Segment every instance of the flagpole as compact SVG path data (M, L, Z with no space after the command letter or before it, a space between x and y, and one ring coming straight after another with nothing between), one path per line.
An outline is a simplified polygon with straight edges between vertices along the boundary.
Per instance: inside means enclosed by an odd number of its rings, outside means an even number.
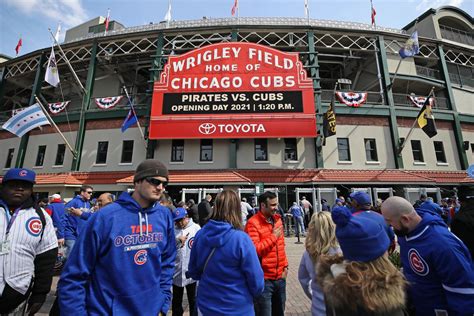
M62 138L65 142L71 152L74 157L76 157L76 153L75 151L69 143L67 139L65 138L64 134L60 131L58 127L51 117L48 112L45 108L42 103L38 98L36 94L35 93L34 97L44 113L48 120L56 129Z
M139 129L141 135L145 143L145 148L147 148L147 145L143 131L139 122L139 120L136 114L136 112L133 105L132 100L131 100L127 89L125 85L124 84L123 88L125 92L127 98L130 104L131 110L133 110L133 113L137 120L137 125Z
M50 28L48 28L49 32L53 39L55 44L57 45L59 49L62 54L63 58L65 59L66 63L70 69L74 77L78 83L81 89L84 94L86 93L86 91L84 87L80 81L77 75L72 66L67 58L58 41L57 41Z
M418 116L417 116L409 132L405 138L403 142L400 146L397 154L400 155L403 149L412 133L418 121ZM432 88L427 98L427 102L429 103L429 98L433 95L435 87L432 87Z
M398 71L403 60L404 59L400 58L399 62L396 68L393 79L391 81L387 86L388 89L392 88L397 76L398 72Z

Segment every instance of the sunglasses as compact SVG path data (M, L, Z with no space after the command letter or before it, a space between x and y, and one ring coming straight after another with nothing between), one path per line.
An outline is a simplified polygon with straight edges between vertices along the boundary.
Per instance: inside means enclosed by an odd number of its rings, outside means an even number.
M152 177L148 177L144 179L150 184L154 186L159 186L161 183L163 186L164 187L168 185L168 181L162 181L158 179Z
M94 191L85 191L85 193L90 194L94 193L92 192Z

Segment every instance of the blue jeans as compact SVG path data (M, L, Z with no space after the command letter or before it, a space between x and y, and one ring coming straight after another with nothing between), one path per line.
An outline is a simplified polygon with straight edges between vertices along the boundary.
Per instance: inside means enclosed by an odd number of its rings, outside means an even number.
M303 219L303 217L299 216L295 217L294 218L295 222L295 226L296 236L300 235L300 233L305 234L305 229Z
M71 240L66 239L65 242L66 249L65 251L66 261L68 257L69 259L69 256L74 245L76 240L69 239Z
M263 293L256 299L255 304L255 312L256 316L284 316L286 297L286 279L279 279L277 280L265 280L265 284Z

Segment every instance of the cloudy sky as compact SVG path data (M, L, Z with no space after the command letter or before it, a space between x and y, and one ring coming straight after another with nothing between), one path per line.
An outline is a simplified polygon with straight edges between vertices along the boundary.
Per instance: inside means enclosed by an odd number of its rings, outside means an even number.
M109 7L111 11L111 19L116 20L128 27L162 21L168 6L168 0L22 0L0 0L0 54L15 56L15 47L21 35L23 43L20 55L51 45L48 28L55 30L60 21L63 31L100 15L105 16ZM396 28L401 28L413 20L428 9L446 5L450 5L458 7L470 14L474 15L474 0L372 0L377 13L376 19L377 25ZM308 0L310 8L310 18L317 19L352 21L370 24L370 0ZM205 16L213 18L229 17L234 0L172 0L172 20L180 20L199 19ZM304 0L240 0L240 17L304 17Z

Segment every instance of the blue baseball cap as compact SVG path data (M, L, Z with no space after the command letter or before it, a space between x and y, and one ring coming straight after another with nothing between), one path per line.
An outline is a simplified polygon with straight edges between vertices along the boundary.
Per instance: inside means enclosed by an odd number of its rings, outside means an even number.
M33 184L37 183L35 181L36 174L34 171L24 168L12 168L7 171L7 173L3 176L2 180L2 184L3 184L9 181L16 180L28 182Z
M173 220L176 221L180 220L185 217L187 216L187 212L184 208L180 207L177 207L173 212Z
M371 199L369 195L365 192L361 191L357 191L350 194L350 198L354 200L360 205L364 205L371 204Z

